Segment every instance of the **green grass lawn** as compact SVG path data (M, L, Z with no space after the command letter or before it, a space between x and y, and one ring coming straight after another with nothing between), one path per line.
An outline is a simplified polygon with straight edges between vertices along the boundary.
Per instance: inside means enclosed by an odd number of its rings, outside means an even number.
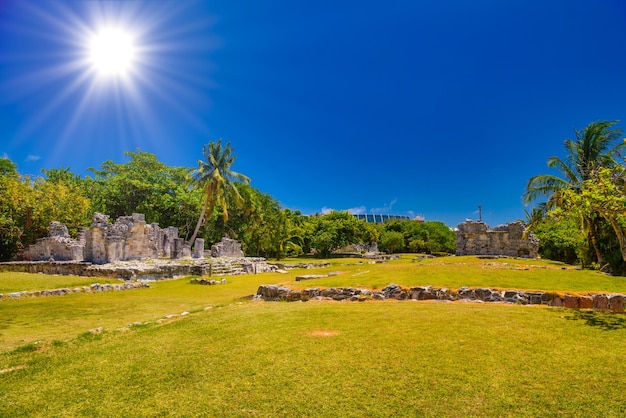
M330 271L337 271L339 275L323 279L297 282L289 280L290 276L285 277L284 283L296 287L310 287L317 286L326 287L349 286L381 289L391 283L407 286L431 285L456 289L464 286L549 291L559 292L598 293L626 293L626 278L606 275L590 270L577 270L570 266L555 262L540 260L506 259L479 259L475 257L450 257L427 259L415 261L415 255L403 255L401 259L382 264L360 259L332 259L332 267L316 269L300 270L296 274L319 274Z
M624 280L589 271L561 270L562 266L539 261L485 260L461 257L414 262L408 257L386 264L358 264L359 260L333 260L330 268L291 271L288 275L270 274L228 277L225 285L207 286L193 285L183 279L154 283L150 289L4 301L0 305L0 416L256 416L624 416L626 412L626 345L626 319L624 315L541 307L494 304L397 301L373 302L251 302L242 298L255 292L259 284L279 283L302 286L365 286L382 288L388 284L415 285L503 287L559 290L625 292ZM339 271L339 276L295 283L295 275ZM159 322L166 315L185 311L192 313ZM100 335L85 332L98 326L105 329ZM140 326L126 327L132 322L143 322Z

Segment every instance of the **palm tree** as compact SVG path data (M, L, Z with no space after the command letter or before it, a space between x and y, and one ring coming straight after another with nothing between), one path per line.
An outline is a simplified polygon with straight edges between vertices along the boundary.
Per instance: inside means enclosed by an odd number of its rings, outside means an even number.
M575 130L576 140L566 139L564 145L567 152L565 159L554 156L550 157L547 162L548 167L556 169L562 176L550 175L539 175L531 178L528 182L523 197L524 203L528 204L541 197L547 197L547 201L538 207L544 212L562 205L563 191L568 190L579 193L582 189L584 182L592 179L603 168L612 168L619 164L617 159L621 156L620 152L626 147L626 142L620 141L616 145L615 141L622 138L622 130L613 127L618 121L597 121L590 124L583 130ZM598 244L598 227L599 217L597 213L592 212L580 217L581 227L587 234L588 239L595 251L599 264L604 264L605 260Z
M194 182L194 186L203 190L206 196L204 204L196 226L189 243L193 245L199 230L204 220L208 209L209 217L212 213L217 202L222 208L222 214L225 223L228 219L228 207L227 200L230 196L236 204L240 204L243 200L235 185L236 182L243 182L249 185L250 179L242 174L231 170L235 157L229 141L223 148L221 139L216 142L211 142L203 147L203 155L206 160L198 160L198 168L192 171L192 175Z

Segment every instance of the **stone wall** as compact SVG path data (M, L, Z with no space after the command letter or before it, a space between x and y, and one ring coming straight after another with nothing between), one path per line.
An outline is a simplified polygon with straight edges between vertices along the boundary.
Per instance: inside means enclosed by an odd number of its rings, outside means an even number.
M479 221L467 221L458 225L458 230L456 240L456 255L501 255L513 257L537 258L539 245L538 240L531 232L525 237L526 228L524 223L520 221L513 222L490 229L486 223Z
M423 286L407 288L403 288L396 284L392 284L378 291L348 287L344 288L319 288L291 289L285 286L277 285L259 285L255 299L269 301L297 301L320 300L351 301L382 300L427 300L493 302L526 305L543 305L576 309L593 309L617 312L624 312L626 307L626 296L622 294L591 294L587 295L557 294L553 292L533 292L514 290L496 290L488 288L474 288L464 287L455 291L445 288L438 288L431 286Z
M109 217L95 212L91 226L85 233L84 261L101 264L125 260L152 259L163 254L163 241L158 239L163 238L163 233L157 224L146 224L144 214L119 217L114 224L109 223ZM161 254L158 253L161 248Z
M73 261L97 264L106 264L124 261L166 258L175 259L186 258L205 259L204 240L197 238L192 252L190 244L178 236L178 229L174 227L160 228L157 223L147 224L143 214L118 217L114 224L109 221L109 216L97 212L93 215L91 227L80 232L78 239L72 239L69 235L66 226L57 222L51 222L49 229L49 236L38 240L24 252L22 258L28 261ZM240 242L224 237L222 241L212 246L210 255L215 258L225 257L238 258L244 257Z
M241 249L241 244L235 240L225 237L223 237L221 242L212 245L211 250L211 257L242 257L245 255Z
M24 258L31 261L83 261L99 264L113 263L119 261L149 259L163 257L176 259L191 256L191 249L188 243L178 236L178 229L174 227L160 228L157 223L147 224L143 214L135 214L119 217L114 223L110 223L108 216L98 213L94 213L91 226L80 233L78 239L72 239L69 235L66 226L55 221L51 223L49 229L49 236L38 240L25 251ZM203 253L198 246L198 258L203 257Z
M4 300L17 299L29 297L61 296L74 293L94 293L112 291L119 291L143 288L149 287L149 284L142 282L128 282L121 284L103 284L95 283L89 286L83 286L71 288L62 288L45 290L13 292L5 294L0 293L0 301Z
M126 280L159 280L191 275L206 276L251 274L273 272L280 270L276 265L267 263L266 258L244 257L246 258L225 257L216 258L189 259L182 263L176 260L158 259L147 263L140 261L126 261L122 263L104 264L93 264L88 262L66 261L11 262L0 263L0 271L86 276L91 277L111 277Z
M51 222L48 229L48 237L39 240L28 248L26 252L26 257L31 260L47 260L52 259L62 261L81 261L83 258L84 236L84 231L81 231L77 240L72 239L69 234L66 226L58 222Z

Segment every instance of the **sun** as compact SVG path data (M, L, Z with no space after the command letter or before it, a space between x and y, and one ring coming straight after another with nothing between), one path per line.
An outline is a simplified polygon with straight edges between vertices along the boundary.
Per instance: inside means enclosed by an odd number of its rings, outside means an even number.
M119 28L108 28L100 31L92 36L89 46L89 56L91 65L100 75L107 76L124 76L131 70L135 59L135 46L133 36L128 32Z

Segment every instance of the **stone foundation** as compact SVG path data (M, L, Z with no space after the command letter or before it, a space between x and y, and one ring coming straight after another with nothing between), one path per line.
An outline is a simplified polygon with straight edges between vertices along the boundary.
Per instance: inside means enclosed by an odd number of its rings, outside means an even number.
M0 271L8 271L30 273L37 273L94 277L104 277L119 278L125 280L158 280L192 275L203 276L252 274L278 271L278 266L269 263L263 258L250 257L234 258L229 258L192 259L181 262L174 260L157 259L146 262L138 261L126 261L109 264L96 264L85 262L73 262L69 261L63 262L46 261L36 262L12 262L0 263Z

